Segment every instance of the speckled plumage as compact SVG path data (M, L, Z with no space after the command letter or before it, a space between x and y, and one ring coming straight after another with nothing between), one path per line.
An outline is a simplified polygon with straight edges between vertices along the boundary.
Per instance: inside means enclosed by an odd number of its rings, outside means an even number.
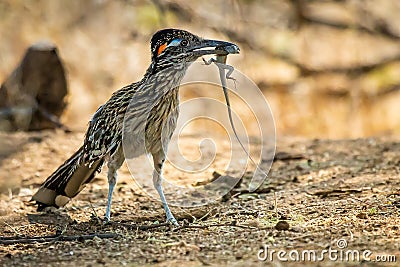
M39 205L39 209L48 206L63 206L83 189L84 185L92 180L96 173L101 170L103 163L108 160L109 199L106 214L106 220L110 217L111 198L117 177L117 171L124 161L124 154L122 148L123 131L125 131L124 137L129 139L130 156L138 156L148 152L153 155L154 165L153 182L160 196L167 214L167 220L177 224L170 211L162 191L161 182L161 170L165 158L166 148L175 128L178 115L178 87L189 65L200 56L206 54L212 54L214 50L203 51L197 51L196 48L210 47L210 44L233 45L223 42L203 39L186 31L174 29L166 29L158 32L152 37L151 44L152 61L142 80L124 87L114 93L106 103L98 108L89 123L83 146L69 159L56 170L42 185L33 197Z

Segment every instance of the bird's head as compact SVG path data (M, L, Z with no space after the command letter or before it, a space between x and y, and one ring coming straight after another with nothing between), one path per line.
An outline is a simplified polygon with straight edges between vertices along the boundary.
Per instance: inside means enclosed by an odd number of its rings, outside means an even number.
M201 56L214 54L223 55L239 53L240 50L238 46L232 43L223 41L204 39L189 32L184 30L174 29L163 29L154 34L151 40L151 45L152 61L160 66L164 64L168 65L181 62L182 63L191 63Z

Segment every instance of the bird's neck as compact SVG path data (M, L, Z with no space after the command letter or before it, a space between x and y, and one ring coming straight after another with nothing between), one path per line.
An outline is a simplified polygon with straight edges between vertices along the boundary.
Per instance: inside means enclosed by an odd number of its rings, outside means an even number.
M156 86L163 87L164 90L174 88L179 86L187 70L191 63L183 62L178 63L174 62L170 64L165 62L164 61L162 65L157 62L153 62L149 67L146 72L141 82L144 83L150 83Z
M177 98L178 92L179 87L188 67L191 64L175 64L168 68L162 68L153 62L149 67L146 72L143 78L139 83L138 91L141 91L141 94L146 95L151 103L161 101L159 100L168 95Z

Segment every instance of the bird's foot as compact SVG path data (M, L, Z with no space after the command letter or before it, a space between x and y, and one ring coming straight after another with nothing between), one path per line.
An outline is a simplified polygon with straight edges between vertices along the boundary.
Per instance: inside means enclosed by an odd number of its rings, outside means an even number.
M179 225L177 221L172 214L167 214L167 218L166 222L172 224L177 227L179 227Z
M103 220L103 224L105 225L110 223L110 217L105 216Z

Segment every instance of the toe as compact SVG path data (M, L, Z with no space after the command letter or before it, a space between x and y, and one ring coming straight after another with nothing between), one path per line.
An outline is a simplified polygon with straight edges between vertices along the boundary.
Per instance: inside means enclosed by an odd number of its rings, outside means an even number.
M106 217L104 217L103 222L103 224L108 224L110 222L110 218Z
M172 218L167 218L167 223L173 224L175 226L179 226L178 222L177 221L174 217L170 217Z

